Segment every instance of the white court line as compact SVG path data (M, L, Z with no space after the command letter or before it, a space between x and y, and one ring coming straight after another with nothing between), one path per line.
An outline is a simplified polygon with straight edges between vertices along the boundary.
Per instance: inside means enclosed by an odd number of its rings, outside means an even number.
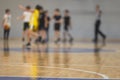
M77 67L82 66L91 67L95 67L99 65L100 64L96 65L98 64L94 65L85 65L73 64L55 64L56 65L64 65L75 66L79 66ZM120 66L103 66L103 65L100 67L107 68L120 68ZM54 65L54 64L53 64L53 65Z
M94 74L98 75L104 78L105 79L109 79L108 76L107 76L103 74L91 71L82 70L80 69L68 68L61 68L57 67L45 66L41 66L39 67L52 68L61 69L65 70L69 70L74 71L83 72L87 73Z
M82 70L80 69L68 68L62 68L58 67L46 66L37 66L38 67L48 68L55 69L59 69L66 70L75 71L82 72L86 73L93 74L103 77L103 79L109 79L109 77L103 74L91 71ZM29 67L31 65L10 65L9 63L9 66L24 66ZM37 67L35 66L33 66L33 67ZM7 63L6 65L8 65Z

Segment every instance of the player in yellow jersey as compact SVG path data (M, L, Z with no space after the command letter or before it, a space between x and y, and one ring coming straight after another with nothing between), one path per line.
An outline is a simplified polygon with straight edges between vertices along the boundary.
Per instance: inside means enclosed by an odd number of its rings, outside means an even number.
M30 25L33 30L33 31L37 31L38 29L39 22L38 24L39 13L40 13L37 7L37 5L33 13L32 14L30 22Z

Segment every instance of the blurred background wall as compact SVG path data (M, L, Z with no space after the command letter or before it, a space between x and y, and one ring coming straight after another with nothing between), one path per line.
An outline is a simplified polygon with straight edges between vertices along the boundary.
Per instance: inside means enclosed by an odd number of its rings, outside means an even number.
M101 30L107 35L108 39L120 39L120 4L120 0L0 0L0 21L2 24L2 19L4 14L4 10L7 8L10 8L11 10L12 16L12 20L11 35L10 33L11 38L20 38L22 34L23 21L17 21L16 18L22 14L22 11L18 9L18 5L21 4L25 6L27 5L31 5L33 9L37 4L38 4L42 5L47 11L48 9L51 17L52 17L53 12L55 8L60 8L62 14L65 9L69 9L71 13L72 21L73 30L71 30L71 32L73 35L75 39L92 39L94 34L94 30L95 14L95 5L98 4L100 5L103 12L102 21L102 23ZM54 34L53 29L53 21L51 21L50 30L50 38L52 39ZM2 38L3 34L3 30L1 25L0 32L0 38ZM62 32L63 27L62 25L61 30ZM62 34L61 35L62 37Z

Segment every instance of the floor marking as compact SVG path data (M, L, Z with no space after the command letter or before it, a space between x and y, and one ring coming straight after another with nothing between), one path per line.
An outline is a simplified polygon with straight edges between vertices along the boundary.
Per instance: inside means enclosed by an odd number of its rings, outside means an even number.
M85 65L73 64L54 64L57 65L68 65L72 66L70 65L75 66L84 66L91 67L98 66L100 64L96 65L98 64L94 65ZM107 68L120 68L120 66L103 66L103 65L100 67Z
M68 68L63 68L57 67L45 66L40 66L40 67L53 68L59 69L70 70L74 71L83 72L87 73L94 74L98 75L104 78L105 79L109 79L109 77L103 74L91 71L82 70L80 69Z
M52 67L52 66L35 66L35 67L51 68L51 69L55 69L56 68L56 69L62 69L62 70L71 70L71 71L78 71L78 72L90 73L90 74L94 74L103 77L104 79L109 79L109 77L103 74L91 71L81 70L81 69L74 69L74 68L60 68L60 67ZM29 67L30 65L9 65L9 66L26 66L26 67ZM34 67L34 66L33 66Z

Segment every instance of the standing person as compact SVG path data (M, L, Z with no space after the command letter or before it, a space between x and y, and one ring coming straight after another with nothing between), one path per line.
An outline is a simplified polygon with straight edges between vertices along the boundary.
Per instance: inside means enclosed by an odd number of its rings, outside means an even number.
M6 9L5 11L5 15L4 16L2 26L3 24L4 32L4 40L8 40L9 38L10 31L11 23L11 18L10 9Z
M54 26L55 34L54 32L55 39L55 43L58 43L60 40L60 29L62 21L62 17L60 13L60 10L59 9L55 9L53 17L54 21L55 21Z
M25 40L25 36L27 31L28 30L30 25L29 25L32 13L30 10L31 10L31 7L30 6L26 6L26 10L24 11L22 16L17 19L22 19L24 23L23 26L23 35L22 40L24 41Z
M47 17L45 16L45 12L43 8L42 6L40 12L41 10L40 14L38 22L39 20L39 28L38 26L39 34L40 38L39 39L40 42L45 43L46 41L46 31L45 30L47 26Z
M101 20L102 12L100 9L100 6L98 5L96 5L96 16L95 29L95 33L93 34L95 34L94 38L94 42L98 42L98 34L100 34L103 38L103 40L105 43L106 35L101 32L100 28L101 24Z
M65 10L64 13L64 42L66 42L66 38L68 35L69 39L69 42L72 42L73 41L73 37L72 36L69 32L69 29L72 28L71 23L71 18L69 14L69 10Z
M46 40L48 43L49 39L49 32L50 20L51 20L48 14L48 11L45 11L45 15L47 18L47 26L45 30L46 30Z

